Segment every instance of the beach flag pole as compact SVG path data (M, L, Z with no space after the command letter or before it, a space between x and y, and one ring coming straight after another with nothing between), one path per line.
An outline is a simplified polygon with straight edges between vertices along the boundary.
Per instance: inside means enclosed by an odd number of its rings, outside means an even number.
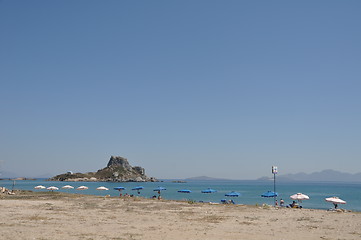
M277 166L272 166L272 172L274 176L274 193L277 193L276 192L276 175L278 172ZM277 199L277 195L275 194L274 198L274 205L276 206Z

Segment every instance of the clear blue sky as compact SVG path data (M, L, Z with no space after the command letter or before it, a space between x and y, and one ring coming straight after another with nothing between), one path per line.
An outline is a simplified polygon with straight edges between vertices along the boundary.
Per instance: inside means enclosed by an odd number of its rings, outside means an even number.
M361 172L361 1L216 1L212 0L160 1L19 1L1 0L0 8L0 170L13 172L23 176L36 176L44 174L58 174L70 170L77 172L94 171L106 166L111 155L119 155L128 158L130 164L145 167L147 175L162 178L179 178L203 175L236 179L255 179L262 176L271 176L271 166L277 164L280 174L303 172L309 173L326 169L332 169L352 173Z

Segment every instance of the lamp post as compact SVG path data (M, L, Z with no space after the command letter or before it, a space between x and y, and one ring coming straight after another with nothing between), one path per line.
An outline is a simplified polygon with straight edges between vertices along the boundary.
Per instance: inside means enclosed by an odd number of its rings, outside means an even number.
M277 199L276 192L276 175L278 172L277 166L272 166L272 173L274 176L274 194L275 192L274 201L275 206L276 204Z

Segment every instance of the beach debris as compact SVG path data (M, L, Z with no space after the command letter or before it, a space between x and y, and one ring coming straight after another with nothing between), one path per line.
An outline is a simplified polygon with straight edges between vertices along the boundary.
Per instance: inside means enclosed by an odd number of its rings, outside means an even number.
M0 193L12 195L15 195L15 191L13 190L8 189L4 187L0 187Z

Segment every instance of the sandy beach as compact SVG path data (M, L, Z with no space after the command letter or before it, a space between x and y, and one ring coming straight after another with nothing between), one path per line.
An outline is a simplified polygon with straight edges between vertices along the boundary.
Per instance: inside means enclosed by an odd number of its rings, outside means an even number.
M135 198L114 198L45 192L41 193L27 192L19 192L15 195L0 195L1 216L0 223L0 239L116 239L120 240L141 239L157 240L164 239L184 240L209 239L249 239L264 240L275 239L279 240L306 239L327 239L332 240L361 239L361 212L336 212L321 210L307 209L265 208L257 206L209 204Z

